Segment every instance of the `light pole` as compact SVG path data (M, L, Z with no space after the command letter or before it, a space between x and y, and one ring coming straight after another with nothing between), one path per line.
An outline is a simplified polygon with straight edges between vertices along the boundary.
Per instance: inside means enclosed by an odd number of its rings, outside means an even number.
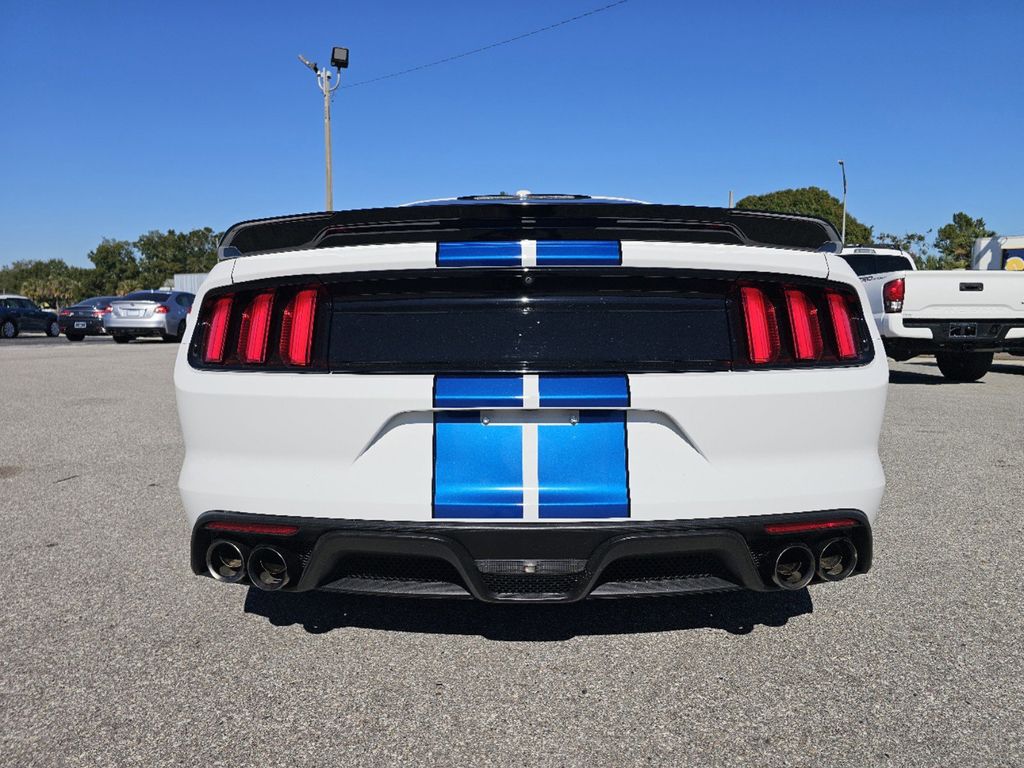
M324 96L324 126L326 181L325 210L333 211L333 189L330 114L330 104L331 98L340 85L340 70L348 67L349 52L347 48L339 47L334 47L332 51L331 64L337 72L337 80L332 87L331 82L332 75L329 68L320 69L316 63L308 60L302 55L298 56L299 60L316 75L318 86Z
M842 171L843 188L842 211L842 224L841 241L845 246L846 218L847 183L845 169L845 164L843 160L839 160L838 163Z

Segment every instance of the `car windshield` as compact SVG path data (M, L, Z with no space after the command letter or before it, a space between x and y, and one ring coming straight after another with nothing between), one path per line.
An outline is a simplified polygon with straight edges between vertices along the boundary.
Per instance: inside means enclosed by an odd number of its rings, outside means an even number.
M120 300L124 301L143 301L164 302L169 298L170 294L150 291L140 291L127 294Z

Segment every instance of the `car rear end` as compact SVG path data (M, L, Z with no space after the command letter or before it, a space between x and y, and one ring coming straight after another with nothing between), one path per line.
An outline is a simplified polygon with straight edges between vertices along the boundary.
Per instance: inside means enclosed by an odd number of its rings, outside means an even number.
M106 332L117 338L132 338L148 336L173 336L182 318L177 316L171 293L166 291L138 291L112 301L109 313L104 314L103 321Z
M868 571L872 556L871 526L885 485L877 451L888 373L874 324L865 319L863 290L850 268L833 254L836 233L821 221L726 210L628 204L476 205L453 203L424 208L342 212L239 225L224 236L223 255L198 296L198 318L179 354L174 377L186 450L179 486L192 532L191 555L194 572L268 589L336 591L563 603L591 596L647 595L735 589L792 589Z
M104 316L111 312L111 303L114 297L95 297L59 311L59 323L61 332L69 339L76 340L85 336L96 335L102 335L107 333L103 323Z

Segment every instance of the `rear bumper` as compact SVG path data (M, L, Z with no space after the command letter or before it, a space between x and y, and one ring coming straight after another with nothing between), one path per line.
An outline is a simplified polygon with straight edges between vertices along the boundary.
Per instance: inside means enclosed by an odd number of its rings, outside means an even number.
M593 523L388 523L209 512L201 515L192 531L191 562L195 574L207 574L206 550L217 539L230 540L244 550L268 545L282 552L291 572L285 591L322 590L368 594L477 599L487 602L574 602L589 597L646 596L745 589L764 591L777 589L770 576L776 553L792 543L806 544L815 553L827 540L849 536L858 550L857 574L869 571L872 559L872 534L867 516L855 509L780 515L677 521ZM854 527L777 535L765 533L765 524L817 522L839 519L854 520ZM296 532L288 536L212 530L206 526L216 522L234 524L274 524L298 527Z
M887 353L891 356L902 357L948 351L974 351L979 352L1024 351L1024 319L987 319L941 320L906 318L899 314L893 313L876 317Z
M168 334L172 332L168 330L168 315L162 315L149 318L118 318L108 315L104 320L104 326L108 333L120 333L138 336Z
M59 318L59 326L62 333L76 335L101 335L106 333L102 320L95 317L77 317L71 316ZM84 323L84 327L76 327L76 323Z

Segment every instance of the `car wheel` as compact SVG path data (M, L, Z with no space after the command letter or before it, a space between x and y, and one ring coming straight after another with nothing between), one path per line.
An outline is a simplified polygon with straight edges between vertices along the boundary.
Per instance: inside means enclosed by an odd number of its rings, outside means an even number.
M167 342L180 343L184 337L185 331L185 322L183 319L178 326L176 335L172 335L162 334L163 341Z
M66 337L68 341L77 342L84 340L84 335L80 334L68 333Z
M47 336L52 337L58 337L60 334L60 327L58 321L51 321L47 326L45 331Z
M123 334L116 334L112 336L116 343L122 344L130 342L132 338L131 336Z
M988 372L994 357L993 353L975 352L945 352L936 354L936 361L939 369L944 377L952 381L963 382L972 382L981 379Z
M18 329L15 323L11 320L5 320L0 326L0 336L7 339L14 339L18 334Z

